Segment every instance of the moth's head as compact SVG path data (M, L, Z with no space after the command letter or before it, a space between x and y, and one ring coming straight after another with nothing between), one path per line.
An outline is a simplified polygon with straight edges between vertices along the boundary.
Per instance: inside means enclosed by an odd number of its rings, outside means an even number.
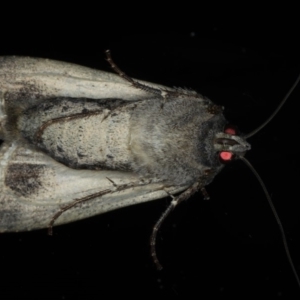
M246 151L250 150L251 148L250 144L241 136L238 134L237 130L234 126L228 125L224 128L224 132L218 132L215 137L214 144L214 148L219 154L219 158L222 163L225 163L231 161L236 158L238 158L245 155Z

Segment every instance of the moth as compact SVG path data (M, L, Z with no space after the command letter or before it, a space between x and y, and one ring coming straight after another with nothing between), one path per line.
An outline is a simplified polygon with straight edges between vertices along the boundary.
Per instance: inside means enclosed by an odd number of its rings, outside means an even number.
M49 227L78 220L119 208L170 196L172 200L170 205L155 225L151 239L153 261L161 268L154 249L157 230L163 221L176 205L187 199L198 190L208 197L205 188L223 168L226 162L232 160L234 156L241 157L250 149L250 145L243 137L238 135L234 127L229 126L223 114L223 108L214 104L211 100L193 91L182 89L171 88L130 78L117 67L107 51L107 59L117 74L113 74L68 63L44 59L25 57L0 57L0 138L4 141L0 149L0 232L23 231Z

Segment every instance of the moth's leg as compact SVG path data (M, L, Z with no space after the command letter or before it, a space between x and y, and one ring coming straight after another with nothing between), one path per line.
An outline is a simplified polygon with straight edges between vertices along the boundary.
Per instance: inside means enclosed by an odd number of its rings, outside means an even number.
M70 203L60 208L60 210L54 215L49 223L48 228L48 234L52 236L54 222L66 211L78 205L79 204L86 202L97 197L100 197L107 194L114 192L118 192L123 191L129 188L134 187L139 185L140 186L145 185L138 182L134 182L126 184L120 185L118 185L110 179L106 178L113 184L114 188L112 189L108 189L95 193L92 194L82 198L76 199Z
M97 193L95 193L79 199L76 199L71 203L62 207L61 208L52 218L48 226L48 235L52 235L53 233L53 227L54 223L59 217L61 215L66 211L77 205L77 204L85 202L94 198L102 196L111 192L113 191L108 189L107 190L101 191Z
M157 256L156 249L156 243L157 233L161 226L163 222L175 207L183 201L187 200L189 198L200 189L202 190L202 182L196 182L178 196L177 197L171 196L172 200L170 204L156 223L153 228L152 233L150 239L151 255L154 262L158 270L162 270L162 266L159 261Z
M106 50L105 53L108 61L112 69L122 78L131 83L134 87L159 96L163 98L164 102L160 105L162 109L167 98L169 93L167 90L159 89L143 84L135 80L122 71L116 64L113 60L111 56L110 50Z
M113 180L108 177L106 177L113 185L115 188L114 192L117 191L122 191L128 188L134 187L139 185L141 186L143 185L147 183L142 184L135 182L133 182L121 185L117 185Z
M56 118L46 121L37 131L35 134L35 139L38 143L40 141L43 133L46 128L53 124L57 123L64 122L75 119L87 117L103 113L103 111L92 111L94 112L80 113L68 116Z
M106 50L105 53L108 61L112 69L121 77L132 84L133 86L137 88L161 97L163 98L164 102L171 98L175 98L181 96L196 98L198 98L196 97L202 98L202 96L194 92L188 91L186 91L182 89L175 89L169 90L164 88L158 89L160 88L155 88L139 82L135 80L122 71L116 64L113 60L111 56L110 50ZM161 103L161 108L163 108L165 103Z
M111 56L110 50L106 50L105 53L108 61L112 69L121 77L132 84L133 86L137 88L153 94L155 94L164 97L163 94L164 92L166 93L167 91L163 91L159 89L143 84L142 84L137 81L133 79L121 70L116 64L113 60Z
M204 200L210 200L210 197L208 193L205 188L206 187L202 187L201 189L200 187L200 190L203 196Z

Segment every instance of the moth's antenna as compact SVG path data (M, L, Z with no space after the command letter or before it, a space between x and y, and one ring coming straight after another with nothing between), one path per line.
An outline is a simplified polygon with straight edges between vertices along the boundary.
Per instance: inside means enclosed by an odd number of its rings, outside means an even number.
M245 136L242 137L246 139L254 135L267 125L275 116L279 111L281 108L285 103L298 84L300 80L300 75L299 75L295 82L283 99L276 109L275 110L266 121L257 128Z
M272 211L279 227L283 241L285 251L290 265L293 271L294 275L300 289L300 280L298 276L297 272L291 257L285 233L280 219L273 203L265 185L261 178L257 172L248 160L242 156L238 157L247 165L256 177L258 180L264 192ZM292 88L288 94L290 94L293 89ZM300 75L297 80L298 82L300 77ZM289 95L285 96L288 97Z
M273 203L265 185L261 178L257 172L248 160L242 156L238 156L250 169L258 180L264 192L278 225L280 230L283 242L284 247L288 261L291 267L298 285L300 289L300 280L293 262L290 253L286 237L281 220L280 219ZM300 80L300 74L294 83L283 99L275 110L266 121L257 128L248 134L242 137L246 139L254 135L267 125L276 115L285 103L298 84Z

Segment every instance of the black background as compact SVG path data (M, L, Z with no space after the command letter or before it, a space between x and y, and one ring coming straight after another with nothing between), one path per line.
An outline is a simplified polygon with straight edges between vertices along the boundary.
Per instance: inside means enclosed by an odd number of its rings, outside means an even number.
M285 255L279 230L259 183L242 162L234 162L226 167L207 188L212 200L204 201L200 192L178 207L165 222L158 235L157 252L165 270L157 272L150 256L149 238L154 224L170 202L167 198L115 211L86 220L54 228L54 237L49 237L46 230L22 233L0 234L1 288L0 299L102 299L108 296L198 296L204 299L265 296L272 298L299 298L300 292ZM299 34L299 24L287 23L276 17L271 20L254 16L234 22L225 21L215 18L203 23L191 25L185 30L144 30L139 23L133 27L113 16L107 23L90 25L83 28L83 19L75 19L57 27L52 27L56 19L54 14L50 23L42 21L41 15L30 27L25 21L18 23L18 30L14 30L7 23L3 28L0 55L24 55L68 61L98 69L111 71L105 59L104 50L109 48L117 65L132 77L171 86L192 88L226 108L225 113L230 122L237 125L242 132L249 132L262 123L273 111L294 82L300 71L298 38ZM299 133L299 111L298 106L300 90L299 86L277 116L269 125L250 140L253 149L246 155L262 177L271 195L286 232L293 261L300 275L299 178L299 148L297 144Z

